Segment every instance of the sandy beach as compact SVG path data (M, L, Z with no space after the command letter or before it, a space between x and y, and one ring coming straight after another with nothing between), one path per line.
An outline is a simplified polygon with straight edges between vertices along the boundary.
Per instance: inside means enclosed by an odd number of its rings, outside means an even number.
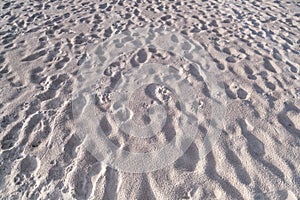
M153 0L126 1L80 0L1 0L0 6L0 199L7 200L29 199L75 200L180 200L185 199L204 200L300 200L300 2L295 0L288 1L246 0Z

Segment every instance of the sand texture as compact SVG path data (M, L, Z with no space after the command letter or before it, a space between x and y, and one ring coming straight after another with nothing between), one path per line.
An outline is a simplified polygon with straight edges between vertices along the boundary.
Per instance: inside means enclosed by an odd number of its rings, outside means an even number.
M135 1L117 0L107 1L97 0L1 0L0 6L0 199L7 200L30 199L127 200L232 199L240 200L245 199L300 200L300 1L240 0L164 0L139 0Z

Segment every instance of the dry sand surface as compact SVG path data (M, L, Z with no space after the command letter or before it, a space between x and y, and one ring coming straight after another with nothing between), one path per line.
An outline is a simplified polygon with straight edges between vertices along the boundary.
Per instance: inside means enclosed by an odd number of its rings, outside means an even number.
M107 1L97 0L0 0L0 196L2 200L25 199L64 199L127 200L230 199L295 200L300 199L300 4L298 0L193 0L154 0L139 0L135 1L117 0Z

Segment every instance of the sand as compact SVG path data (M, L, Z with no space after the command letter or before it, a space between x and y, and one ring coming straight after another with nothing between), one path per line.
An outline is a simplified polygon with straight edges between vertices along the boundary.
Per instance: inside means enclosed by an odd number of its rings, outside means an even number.
M16 1L2 0L0 4L0 142L0 199L90 199L119 200L134 199L138 200L217 199L280 199L296 200L300 198L300 4L296 1L237 0L177 1L80 1L76 0Z

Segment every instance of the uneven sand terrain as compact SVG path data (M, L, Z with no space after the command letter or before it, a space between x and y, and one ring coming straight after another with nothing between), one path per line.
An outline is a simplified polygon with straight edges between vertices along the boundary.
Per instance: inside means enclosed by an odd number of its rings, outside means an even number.
M1 0L0 5L0 194L0 199L90 199L119 200L132 199L142 200L213 199L283 199L300 200L300 3L296 1L238 0L152 1L40 0L17 1ZM170 143L183 151L164 151L152 154ZM106 146L98 137L105 137L115 149L114 153L105 150ZM142 155L154 163L136 159L131 155ZM186 135L193 136L191 141Z

